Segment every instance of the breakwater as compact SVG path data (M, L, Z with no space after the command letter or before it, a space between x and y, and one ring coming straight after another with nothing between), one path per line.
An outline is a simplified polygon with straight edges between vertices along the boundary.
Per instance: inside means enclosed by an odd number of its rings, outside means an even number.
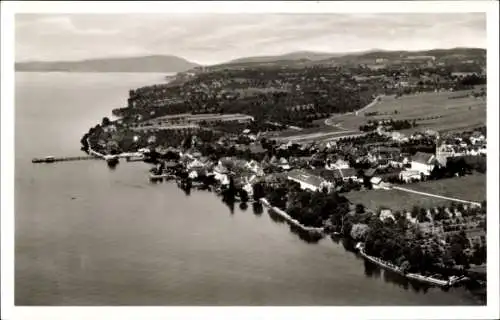
M460 277L451 277L447 280L439 279L415 273L408 273L399 267L381 259L367 254L365 253L362 245L358 244L356 247L362 257L375 264L385 269L405 277L409 279L415 280L429 284L444 287L448 287L465 280L468 279L464 276Z
M50 163L55 162L70 161L91 160L95 160L100 159L99 157L88 155L90 156L78 156L58 157L53 157L37 158L33 158L32 161L34 163Z
M273 206L269 203L267 199L261 197L260 201L263 205L269 209L271 209L275 212L293 225L300 228L301 229L308 232L322 233L324 232L324 228L312 227L308 227L302 224L298 221L290 216L289 214L282 210L278 208Z

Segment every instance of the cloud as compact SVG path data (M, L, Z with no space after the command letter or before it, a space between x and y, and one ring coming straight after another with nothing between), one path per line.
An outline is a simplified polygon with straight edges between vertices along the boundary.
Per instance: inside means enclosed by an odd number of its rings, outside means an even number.
M68 60L112 56L151 54L174 54L200 63L217 63L244 56L280 54L294 51L317 50L333 52L350 52L376 48L387 49L422 49L455 47L459 46L486 47L486 16L480 13L445 13L441 14L120 14L16 15L16 59Z
M51 16L49 17L44 17L31 22L24 22L17 26L19 28L28 28L32 31L34 31L38 34L43 35L47 35L54 34L54 35L67 33L74 35L109 35L118 34L120 30L110 29L88 28L80 28L76 27L71 17L69 16Z

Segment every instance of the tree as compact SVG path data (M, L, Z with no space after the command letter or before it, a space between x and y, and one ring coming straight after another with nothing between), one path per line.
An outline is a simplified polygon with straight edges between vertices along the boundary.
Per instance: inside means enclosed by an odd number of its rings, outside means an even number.
M253 197L256 201L265 196L265 193L264 188L261 182L258 182L253 185Z
M474 246L473 257L472 262L477 265L482 265L480 264L486 263L486 256L487 250L486 245L482 245L476 244Z
M247 202L249 199L247 191L243 190L245 189L240 189L239 192L239 194L241 202Z
M420 211L420 208L417 206L413 206L411 213L412 218L416 218L418 215Z
M110 125L111 122L110 121L108 117L104 117L102 120L101 126L102 125L104 127Z
M355 211L357 214L361 214L365 212L365 208L363 204L359 203L360 204L356 204Z
M421 208L417 216L417 219L420 223L428 221L427 214L426 210L423 208Z
M363 177L363 184L366 189L371 190L373 187L372 183L370 179L370 177L364 176Z
M183 147L185 149L190 149L192 145L192 134L191 136L190 134L186 136L183 142L182 148Z
M369 230L369 229L368 225L364 224L353 224L350 233L350 235L353 239L358 241L363 240L366 236Z

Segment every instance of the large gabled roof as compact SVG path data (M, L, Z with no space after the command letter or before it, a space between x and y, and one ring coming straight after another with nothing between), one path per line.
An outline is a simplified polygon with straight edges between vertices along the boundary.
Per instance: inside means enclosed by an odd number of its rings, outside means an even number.
M308 172L301 170L294 170L289 173L288 172L288 177L308 184L319 188L324 181L324 179L318 176Z
M413 156L412 157L412 161L420 163L428 164L432 164L432 161L435 159L434 154L430 153L418 152Z

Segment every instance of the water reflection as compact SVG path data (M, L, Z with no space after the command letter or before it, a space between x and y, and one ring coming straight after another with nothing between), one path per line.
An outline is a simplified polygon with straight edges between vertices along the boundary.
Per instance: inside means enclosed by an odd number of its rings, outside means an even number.
M289 224L290 230L292 233L296 234L299 238L307 243L314 244L319 242L323 238L323 234L318 232L314 232L306 231L299 227L295 225L288 223L288 221L274 210L269 208L267 211L271 219L275 222L280 224L285 223Z
M406 290L410 290L416 293L426 294L432 286L428 284L408 279L401 275L382 268L364 259L355 249L356 241L337 235L330 235L332 242L338 245L341 244L346 251L356 256L357 259L363 260L364 268L364 275L369 278L378 279L382 280L387 283L390 283ZM306 231L290 223L284 218L271 208L266 211L273 222L280 224L287 223L291 232L299 237L303 241L309 244L316 244L325 236L320 233ZM264 210L263 205L259 202L252 202L252 211L257 216L261 216ZM222 201L229 209L232 216L234 214L235 206L235 201L223 197ZM248 203L239 203L239 209L243 211L248 210ZM182 188L188 196L191 188L183 186ZM445 286L438 288L445 292L451 290ZM485 293L482 299L486 299Z
M365 260L364 263L364 273L367 277L372 278L380 278L381 272L380 268L373 264Z
M317 232L313 232L305 231L299 227L298 227L294 225L290 224L290 229L292 233L296 234L299 238L307 243L312 244L318 243L323 237L323 234Z
M247 210L248 206L249 205L245 202L241 202L239 205L240 210L245 211Z
M374 278L382 278L385 282L393 284L398 286L408 291L411 287L411 290L417 293L421 293L426 294L432 286L428 284L422 283L417 281L413 281L401 275L391 271L383 269L375 264L363 259L364 261L364 273L367 277Z
M107 162L109 163L107 165L109 169L114 171L117 167L118 163Z
M272 209L268 209L267 211L269 216L274 222L279 223L284 223L286 220L280 215Z
M336 244L339 244L341 242L342 238L341 236L332 234L333 235L330 235L331 240Z
M343 246L346 251L352 253L357 256L358 256L358 254L355 248L356 243L355 242L354 240L347 238L342 238L341 242Z
M253 213L257 216L261 216L263 212L263 205L259 202L257 201L252 203L252 207Z
M223 199L223 204L224 202L229 209L231 215L233 215L234 214L235 202L233 201Z

